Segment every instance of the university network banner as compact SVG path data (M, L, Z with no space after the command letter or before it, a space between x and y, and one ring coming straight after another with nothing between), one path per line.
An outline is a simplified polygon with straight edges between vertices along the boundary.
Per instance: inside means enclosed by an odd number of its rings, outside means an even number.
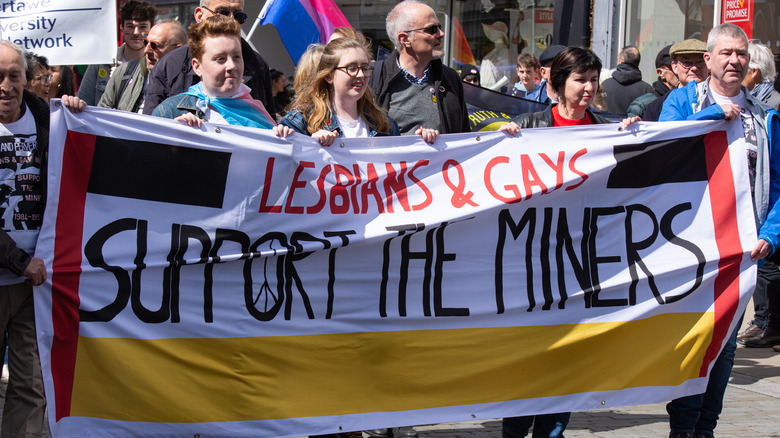
M53 436L222 436L283 437L658 402L704 390L708 371L752 293L756 271L748 255L756 240L744 151L729 146L718 122L640 124L630 131L616 125L528 130L513 138L499 132L441 136L432 147L413 137L340 140L326 149L307 137L276 138L267 131L206 124L203 131L167 120L93 108L76 117L55 104L52 120L47 211L37 253L51 270L50 280L36 291L36 318Z
M46 57L50 65L59 65L113 63L116 56L116 37L117 33L116 12L116 2L112 0L1 0L0 5L0 38L14 42L26 50Z

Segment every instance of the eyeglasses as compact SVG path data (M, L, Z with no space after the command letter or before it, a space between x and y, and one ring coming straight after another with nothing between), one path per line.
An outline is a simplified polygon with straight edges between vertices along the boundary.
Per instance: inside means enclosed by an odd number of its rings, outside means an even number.
M242 11L237 11L233 12L226 10L219 10L215 11L205 6L200 6L213 14L218 14L223 15L228 17L232 16L239 24L244 24L248 17L246 13Z
M438 33L438 31L442 31L442 27L441 24L434 24L425 27L408 30L404 31L404 32L408 33L416 31L421 31L425 33L430 35L434 35Z
M346 66L336 67L337 70L342 70L347 74L352 77L356 77L361 70L366 77L371 75L375 67L368 65L362 65L360 66L356 64L350 64Z
M693 61L693 62L681 60L675 62L680 65L684 67L685 69L689 69L695 66L700 69L704 68L706 64L704 60L702 59L698 59L700 60Z
M144 45L149 45L152 50L156 50L161 49L165 47L170 44L168 44L158 43L144 39L143 41Z
M33 77L33 79L44 83L51 82L52 78L52 75L50 74L44 74L37 76Z

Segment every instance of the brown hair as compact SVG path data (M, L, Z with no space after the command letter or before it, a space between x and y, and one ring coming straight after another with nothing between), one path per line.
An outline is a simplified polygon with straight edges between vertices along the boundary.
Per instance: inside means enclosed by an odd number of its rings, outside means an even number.
M210 37L229 36L240 38L241 27L239 23L231 17L228 17L220 14L216 14L197 23L193 23L188 30L188 45L193 58L201 60L204 49L204 43L205 39Z
M301 112L307 124L307 129L310 133L314 133L323 127L333 116L331 111L332 87L326 80L336 69L343 50L358 49L365 51L367 57L371 59L370 52L364 41L347 38L338 38L328 43L323 50L319 63L319 69L312 71L307 83L299 84L297 72L295 82L297 88L300 84L301 89L296 88L296 97L290 108L296 109ZM379 132L386 133L390 131L391 125L384 113L376 104L366 77L364 86L365 92L357 103L357 108L360 115L365 117L367 125Z
M153 26L157 12L157 8L152 4L145 1L129 0L120 8L120 16L123 26L125 21L132 20L140 22L145 21L149 21Z
M537 58L531 53L520 53L517 58L517 65L526 67L534 69L538 69L539 65Z

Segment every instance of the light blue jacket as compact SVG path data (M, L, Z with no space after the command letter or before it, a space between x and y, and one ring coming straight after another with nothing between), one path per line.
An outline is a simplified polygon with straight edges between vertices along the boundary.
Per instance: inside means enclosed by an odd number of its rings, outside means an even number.
M742 89L746 96L746 107L754 116L758 145L757 144L756 180L754 198L754 212L759 229L758 238L763 239L770 244L772 254L780 245L780 206L777 201L780 196L780 117L776 111L760 102L743 86ZM718 104L709 105L708 95L708 81L698 83L691 81L684 87L673 90L664 103L659 121L687 120L725 120L725 113Z

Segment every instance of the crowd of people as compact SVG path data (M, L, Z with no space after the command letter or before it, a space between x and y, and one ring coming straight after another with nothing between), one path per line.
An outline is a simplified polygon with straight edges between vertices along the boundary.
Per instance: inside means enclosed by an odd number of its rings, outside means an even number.
M0 236L0 330L7 332L9 379L2 422L2 436L41 437L45 401L36 341L32 286L44 283L48 271L42 260L33 256L46 200L45 171L48 145L49 99L58 98L74 113L90 105L168 118L200 129L204 122L270 129L276 136L303 135L317 139L322 146L329 146L338 138L414 135L433 145L441 134L466 132L470 129L462 84L480 85L480 68L465 64L459 73L442 62L444 32L434 9L418 0L403 0L387 16L386 31L395 48L386 60L372 60L369 40L352 28L337 28L327 44L312 44L298 62L291 90L283 73L270 69L266 61L242 38L240 25L247 19L243 0L201 0L189 30L173 20L155 22L156 8L146 1L128 0L120 10L123 44L118 48L116 65L88 65L77 90L74 70L69 66L49 66L47 60L4 40L0 44L0 141L24 145L2 151L5 197ZM602 82L602 62L590 49L552 45L537 58L529 52L517 56L517 81L506 93L549 105L541 112L520 115L499 129L512 137L522 129L611 123L597 110L626 115L624 127L640 121L695 120L727 120L729 141L745 145L759 241L750 254L755 262L769 257L780 245L780 150L780 122L773 56L767 47L749 39L740 28L725 23L711 30L707 42L691 39L663 48L655 59L657 79L652 85L642 82L637 49L629 46L620 51L617 70ZM713 437L738 341L749 347L773 347L780 352L780 269L768 259L760 268L755 296L755 317L744 333L733 332L713 367L706 392L669 402L670 437ZM562 413L504 418L502 424L504 438L563 437L571 413ZM362 431L372 437L415 438L417 434L413 427Z

